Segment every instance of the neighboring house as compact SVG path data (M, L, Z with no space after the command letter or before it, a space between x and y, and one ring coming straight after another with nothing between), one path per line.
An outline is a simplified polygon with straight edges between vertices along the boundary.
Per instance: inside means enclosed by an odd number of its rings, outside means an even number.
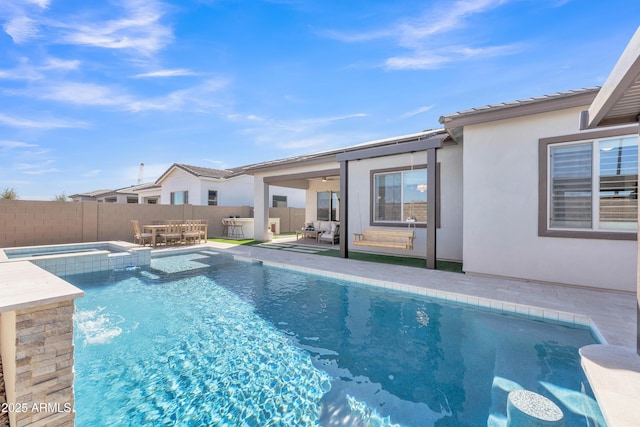
M152 189L155 187L154 183L145 183L114 190L98 190L85 193L76 194L69 196L74 202L87 201L95 201L101 203L138 203L139 198L138 193L141 191ZM148 203L153 203L157 202L157 199L149 198Z
M443 130L430 131L362 144L333 151L267 162L245 168L255 179L255 230L263 230L263 240L267 240L267 194L270 185L288 185L306 189L306 221L317 219L329 207L331 218L340 221L340 255L347 258L352 250L361 251L365 248L353 246L353 233L360 233L363 228L398 229L416 228L414 250L366 248L369 252L425 257L427 268L434 268L437 260L461 260L464 272L631 292L636 291L638 207L638 110L624 121L614 116L617 110L637 104L639 90L627 89L640 86L640 53L628 63L636 64L633 72L617 86L629 91L612 111L607 128L589 130L585 124L597 98L607 97L599 88L584 89L478 108L442 116ZM416 217L416 222L404 222L410 216Z
M236 168L223 170L176 163L169 167L155 183L160 189L160 204L184 204L218 206L253 206L253 176L242 173L242 168ZM304 194L299 190L288 188L274 187L270 193L269 207L304 207ZM146 193L140 192L141 198L146 197Z
M208 168L176 163L171 166L153 183L147 183L115 190L100 190L69 196L74 201L93 201L109 203L173 204L182 204L220 206L253 206L253 176L242 173L242 167L226 170ZM269 199L269 207L304 207L305 200L303 191L293 188L273 187Z

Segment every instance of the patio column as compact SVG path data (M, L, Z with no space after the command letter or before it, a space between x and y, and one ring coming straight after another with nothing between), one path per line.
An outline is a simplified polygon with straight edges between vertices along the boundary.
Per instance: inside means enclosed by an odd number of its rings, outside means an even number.
M340 258L348 258L348 236L349 224L348 207L349 203L348 196L348 161L340 161L340 197L339 210L340 208L339 217L341 226L340 227Z
M636 263L637 277L636 302L636 318L637 322L636 329L636 353L640 356L640 238L637 238L638 246L638 262ZM638 218L638 230L640 233L640 215ZM638 115L636 119L640 123L640 115ZM639 135L638 137L640 142L640 127L639 130ZM639 163L640 161L640 150L639 152Z
M427 149L427 181L428 185L427 198L427 220L426 253L426 269L436 269L436 241L437 219L437 190L439 186L437 180L437 147L432 147Z
M267 229L268 225L268 218L269 210L268 206L269 200L269 184L265 183L263 176L255 175L254 178L254 239L260 241L269 241L269 237Z

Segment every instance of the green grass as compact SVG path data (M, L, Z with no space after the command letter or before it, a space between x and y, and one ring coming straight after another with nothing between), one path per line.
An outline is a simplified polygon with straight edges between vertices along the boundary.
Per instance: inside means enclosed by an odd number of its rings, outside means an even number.
M422 258L403 257L387 255L349 251L349 259L364 261L421 268L426 268L426 260ZM436 261L436 269L443 271L462 273L462 263L449 261ZM210 238L209 241L233 244L255 246L264 242L254 240L233 240L217 238ZM326 250L317 253L317 255L333 257L339 257L340 253L338 249L334 249L322 248ZM278 236L274 236L274 240L278 240Z
M372 262L421 268L426 268L426 260L422 258L405 257L377 254L349 251L349 259ZM436 269L439 270L460 273L462 273L462 263L447 261L436 261ZM332 250L334 249L318 253L318 255L335 257L339 257L339 250Z

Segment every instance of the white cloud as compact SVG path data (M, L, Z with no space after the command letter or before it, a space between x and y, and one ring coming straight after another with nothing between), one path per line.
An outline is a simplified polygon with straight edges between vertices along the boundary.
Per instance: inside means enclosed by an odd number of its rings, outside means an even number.
M406 49L408 54L391 56L384 61L384 67L392 70L409 69L431 69L440 67L450 62L465 60L476 57L485 57L510 54L516 51L516 45L475 47L459 46L452 46L449 42L449 35L456 32L460 32L462 38L474 32L467 29L469 20L472 16L488 12L505 4L511 0L458 0L453 3L442 3L424 12L421 17L408 19L392 24L387 28L379 29L370 32L352 33L343 33L335 31L324 32L325 36L348 43L365 42L377 39L389 39L395 41L398 47ZM471 46L477 42L471 38L468 42Z
M48 86L44 85L27 89L5 89L2 93L9 95L30 97L78 105L111 107L116 110L136 112L158 110L176 111L180 110L193 111L207 111L218 106L211 95L226 88L229 84L228 79L211 79L191 88L174 91L162 96L143 98L137 97L118 87L113 87L91 83L67 82L54 83Z
M35 4L36 5L43 9L46 9L49 5L50 4L50 0L26 0L27 3Z
M135 101L129 95L119 93L115 90L108 87L90 83L85 83L63 82L64 83L55 84L32 91L33 95L43 99L65 102L80 105L107 106L113 106L128 105Z
M50 159L37 163L17 163L15 166L16 169L25 174L34 175L38 175L55 172L58 172L59 170L53 167L49 167L56 161Z
M91 170L81 175L84 177L95 177L101 174L101 170L97 169L93 169L95 170Z
M33 120L13 117L0 113L0 124L2 124L11 127L24 128L45 129L68 128L84 128L88 127L86 123L78 121L52 120L43 119Z
M13 39L14 43L19 44L23 43L35 37L38 33L38 27L35 21L25 16L18 16L8 20L3 26L4 31Z
M66 60L52 57L48 57L45 64L40 68L44 70L57 69L70 70L74 70L78 69L78 68L81 63L79 60Z
M128 49L147 56L158 51L173 40L172 28L160 22L164 12L162 4L151 0L125 0L121 2L123 9L123 16L115 19L87 21L67 23L59 22L54 25L63 31L59 41L65 43L98 47L110 49Z
M116 3L116 7L110 7L107 12L102 3L85 2L72 13L61 16L54 16L50 8L50 0L28 0L20 1L2 0L10 2L3 11L5 22L2 29L10 35L16 44L23 44L35 38L51 43L90 46L111 49L125 49L147 56L157 52L173 40L173 31L170 26L161 22L167 7L157 0L122 0ZM111 13L111 17L105 17L103 13Z
M24 148L28 148L37 147L38 145L18 141L0 140L0 149L7 149Z
M189 70L183 69L165 69L146 73L138 74L133 77L138 78L142 78L153 77L151 78L160 77L164 77L187 76L191 76L197 74Z
M30 175L40 175L44 174L60 172L60 170L56 168L50 168L46 169L36 169L23 171L23 173Z
M0 79L11 80L38 80L46 78L42 71L55 70L74 70L78 68L81 62L78 60L66 60L51 57L46 58L43 65L35 65L31 64L28 58L20 58L19 63L14 69L0 69Z
M268 145L283 150L299 152L304 151L323 151L331 147L337 147L347 145L346 141L360 140L367 137L361 134L356 137L347 131L336 131L332 129L341 121L366 117L365 113L356 113L338 116L316 117L293 120L279 120L263 118L259 121L251 119L252 115L231 115L234 120L243 120L247 121L247 127L240 132L244 135L248 136L260 145Z
M435 106L431 105L429 106L423 106L411 111L405 113L401 116L404 118L412 117L421 114L430 110Z

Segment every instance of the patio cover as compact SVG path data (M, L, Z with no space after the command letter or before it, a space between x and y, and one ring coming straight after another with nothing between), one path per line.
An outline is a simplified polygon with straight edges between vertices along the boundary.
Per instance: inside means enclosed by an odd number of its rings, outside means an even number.
M587 111L582 112L581 125L582 129L592 129L597 127L637 123L640 112L640 27L639 27L619 59L603 86Z

